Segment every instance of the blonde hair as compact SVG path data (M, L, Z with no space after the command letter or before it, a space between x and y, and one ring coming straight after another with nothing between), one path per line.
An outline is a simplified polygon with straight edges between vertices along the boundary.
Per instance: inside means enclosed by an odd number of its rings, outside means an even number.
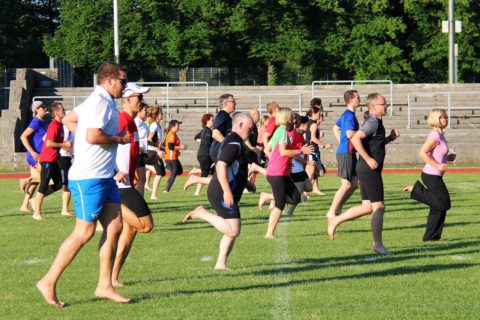
M440 127L440 118L445 117L447 117L447 113L445 109L441 108L435 108L429 113L428 117L428 121L427 119L429 125L434 128L439 128L444 129Z
M276 125L280 126L281 125L287 125L287 123L291 122L291 116L292 112L290 108L282 107L280 107L275 116Z

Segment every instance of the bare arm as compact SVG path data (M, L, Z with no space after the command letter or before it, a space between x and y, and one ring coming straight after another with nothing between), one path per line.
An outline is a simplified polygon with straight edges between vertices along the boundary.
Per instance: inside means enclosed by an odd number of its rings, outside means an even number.
M66 148L71 148L71 141L67 141L59 143L48 139L46 141L46 146L52 148L63 148L68 149Z
M447 164L439 163L431 156L429 155L435 148L438 144L437 140L433 138L428 138L424 143L421 148L419 152L419 155L421 158L425 163L430 165L441 171L446 171L447 168Z
M212 134L213 139L219 142L219 143L223 142L223 141L225 138L220 132L218 129L213 129Z
M293 157L299 154L299 152L303 153L304 154L311 154L315 148L312 146L303 145L301 149L291 150L287 149L286 143L282 142L280 143L279 144L279 152L281 156L286 157Z
M378 164L375 159L374 159L368 155L362 144L361 140L365 139L366 137L365 133L361 131L357 131L350 141L351 141L354 147L362 158L364 159L372 170L377 168Z
M228 167L227 163L218 160L215 168L217 175L217 177L222 188L224 195L223 194L225 206L226 205L230 207L234 204L234 202L233 195L228 182L227 173L227 167Z
M318 125L316 123L312 123L312 124L310 127L311 138L311 142L315 143L316 144L320 147L327 148L331 148L331 145L322 141L318 138L316 137L318 129Z
M24 146L32 156L34 159L38 161L38 155L30 144L28 137L34 133L34 130L30 128L27 128L22 134L20 137L21 140Z
M120 136L114 136L106 135L101 128L87 128L87 137L86 139L89 144L124 144L130 142L131 138L129 133L124 134L126 135Z
M337 141L337 142L341 142L340 141L341 128L336 125L334 125L334 127L332 129L334 135Z

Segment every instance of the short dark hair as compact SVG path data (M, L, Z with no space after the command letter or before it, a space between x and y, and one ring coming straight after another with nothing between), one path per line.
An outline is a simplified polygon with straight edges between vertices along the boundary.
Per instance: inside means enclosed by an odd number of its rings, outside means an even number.
M97 84L100 84L108 78L111 77L118 77L121 71L126 72L126 67L120 65L120 64L113 62L107 62L105 63L104 63L98 68L97 73Z
M322 108L323 106L322 107L322 102L320 98L314 98L312 99L311 99L310 103L310 107L314 107L314 106Z
M52 115L61 108L63 107L63 104L60 102L53 102L50 106L49 111Z
M344 94L344 100L346 104L349 104L351 100L356 96L354 95L358 95L358 91L356 90L347 90Z

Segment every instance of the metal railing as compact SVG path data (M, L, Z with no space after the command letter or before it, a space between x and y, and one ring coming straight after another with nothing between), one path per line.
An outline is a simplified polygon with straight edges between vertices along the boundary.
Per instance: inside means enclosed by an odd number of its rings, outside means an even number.
M447 109L447 114L450 120L452 110L480 110L480 106L470 106L466 105L454 106L452 100L452 96L457 95L475 95L475 98L471 99L477 101L480 92L413 92L408 94L407 120L407 128L410 129L411 127L412 110L430 110L436 107L442 107ZM421 107L417 107L413 106L416 101L418 97L421 97L430 96L433 98L437 96L446 96L446 105L441 105L437 102L433 101L431 105ZM452 121L449 121L448 128L451 128Z
M297 108L299 113L303 112L302 111L302 95L298 93L286 94L277 94L273 93L269 94L237 94L231 93L234 95L235 99L245 97L256 97L257 103L257 108L258 110L260 115L265 112L264 109L265 109L264 105L267 104L263 101L267 100L264 98L268 97L269 102L270 101L276 97L280 98L281 97L296 97L297 103ZM237 111L246 111L250 109L247 109L237 108Z
M194 82L136 82L136 84L144 86L148 86L157 85L166 87L166 96L160 96L153 98L160 99L164 99L166 102L167 114L169 114L171 100L204 100L206 105L206 113L210 112L209 111L209 84L206 82L198 82L192 81ZM193 86L200 85L205 85L205 94L202 96L171 96L171 92L172 84L176 88L180 88L181 85ZM154 97L146 97L150 99Z
M71 98L73 106L74 109L77 105L77 100L81 99L85 100L88 96L35 96L32 98L32 102L39 100L43 101L44 100L64 101L67 99L70 100Z
M321 96L315 94L315 85L326 85L345 84L349 84L352 91L355 87L355 85L368 84L388 84L390 89L390 94L383 94L386 99L390 102L390 116L394 115L393 114L393 82L390 80L327 80L323 81L313 81L311 84L311 94L312 98L316 98L316 97L320 98L324 97L325 98L338 98L342 99L344 94L337 96Z

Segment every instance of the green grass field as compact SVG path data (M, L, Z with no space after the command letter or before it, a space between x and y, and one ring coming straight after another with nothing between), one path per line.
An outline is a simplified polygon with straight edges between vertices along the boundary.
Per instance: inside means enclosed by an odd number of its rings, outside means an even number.
M282 218L278 228L276 241L263 240L269 211L257 209L258 191L267 190L266 179L258 178L257 194L245 194L241 204L243 228L229 261L230 271L219 272L212 269L215 262L220 234L205 222L194 221L187 224L180 223L183 215L200 203L208 204L204 190L200 198L193 197L193 187L187 194L180 190L186 178L179 178L168 196L159 193L160 200L150 203L156 225L151 234L139 234L121 276L127 285L119 290L122 294L133 297L133 304L119 305L94 298L98 269L97 249L99 234L84 248L63 275L58 286L59 298L67 302L69 306L60 310L46 305L35 287L35 283L48 269L60 244L73 228L74 218L60 217L60 193L50 196L43 202L46 221L38 222L18 210L22 195L15 180L0 180L2 193L0 217L0 319L479 319L480 302L477 295L480 281L480 214L478 196L480 192L480 176L476 174L447 174L445 179L452 198L452 208L449 212L442 240L434 243L421 243L428 208L409 199L401 190L402 186L413 183L419 174L385 174L386 215L384 229L384 243L395 255L382 257L371 252L372 239L369 216L339 226L335 242L327 238L324 216L339 182L333 173L321 179L322 189L329 194L325 197L313 197L306 203L300 204L293 218ZM346 206L359 203L359 196L357 192Z

